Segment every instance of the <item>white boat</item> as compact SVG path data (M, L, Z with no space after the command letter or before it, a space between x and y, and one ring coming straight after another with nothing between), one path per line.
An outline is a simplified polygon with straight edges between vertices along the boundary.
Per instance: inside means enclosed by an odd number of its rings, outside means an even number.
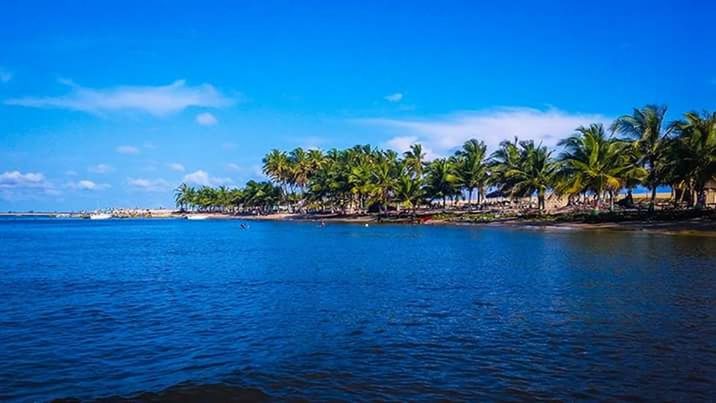
M208 215L204 215L199 214L195 215L187 215L186 219L187 218L189 220L205 220L209 218L209 216Z
M89 219L92 220L105 220L110 219L112 218L112 214L106 213L92 213L94 214L90 214Z

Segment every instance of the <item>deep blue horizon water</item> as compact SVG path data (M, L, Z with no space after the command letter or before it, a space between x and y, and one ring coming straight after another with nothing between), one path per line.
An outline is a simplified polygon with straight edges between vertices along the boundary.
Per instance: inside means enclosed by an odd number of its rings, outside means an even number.
M334 224L321 229L313 223L251 222L249 230L241 230L239 221L135 220L104 221L0 218L0 401L32 401L66 397L85 399L159 392L178 384L193 384L201 394L220 388L258 388L272 398L423 400L631 399L697 401L716 397L716 242L715 238L637 233L472 227Z

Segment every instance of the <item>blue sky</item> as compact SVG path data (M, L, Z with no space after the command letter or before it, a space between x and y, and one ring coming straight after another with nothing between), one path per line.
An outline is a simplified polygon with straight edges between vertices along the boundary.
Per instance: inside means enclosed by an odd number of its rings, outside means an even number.
M609 120L647 103L668 104L672 120L687 110L716 109L716 32L713 27L716 3L709 1L626 1L398 2L255 1L251 2L127 2L107 3L9 1L2 4L0 26L0 211L172 205L172 189L180 183L241 185L249 178L260 178L261 156L271 148L317 147L328 148L367 143L401 150L413 142L423 142L432 156L444 155L472 136L493 145L516 135L552 144L581 124Z

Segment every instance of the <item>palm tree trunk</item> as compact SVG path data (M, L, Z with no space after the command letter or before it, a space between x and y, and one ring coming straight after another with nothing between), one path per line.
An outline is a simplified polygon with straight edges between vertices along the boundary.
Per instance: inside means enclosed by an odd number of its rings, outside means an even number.
M544 192L540 190L538 193L538 209L541 213L545 208L545 197Z
M706 194L705 187L703 186L699 186L699 188L697 191L697 198L696 196L697 201L695 207L700 208L702 208L706 206Z
M649 209L652 213L655 209L656 191L656 187L655 183L652 187L651 192L651 199L649 207Z
M614 209L614 192L611 190L609 190L609 205L610 211Z

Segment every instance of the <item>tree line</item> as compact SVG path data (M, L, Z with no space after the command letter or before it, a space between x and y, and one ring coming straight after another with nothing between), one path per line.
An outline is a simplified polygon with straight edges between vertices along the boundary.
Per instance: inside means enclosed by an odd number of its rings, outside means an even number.
M705 185L716 175L716 112L688 112L681 119L668 123L665 119L667 107L648 105L616 119L608 128L596 123L577 128L574 134L558 143L559 152L530 140L505 141L490 155L484 142L474 139L468 140L451 156L427 161L422 145L416 144L403 154L364 145L326 151L297 148L289 152L273 149L263 159L263 171L271 180L262 182L250 181L242 188L211 187L193 188L183 183L176 191L176 205L183 209L242 212L250 211L269 212L282 206L291 211L385 212L390 209L406 209L414 211L421 206L440 206L444 208L462 199L470 206L483 204L488 194L513 199L536 196L538 210L544 211L547 194L567 199L568 204L585 203L597 207L607 205L612 209L618 194L626 190L626 196L620 202L628 206L633 203L632 190L641 185L650 191L649 208L654 210L657 186L670 185L674 193L676 203L692 206L705 206Z

